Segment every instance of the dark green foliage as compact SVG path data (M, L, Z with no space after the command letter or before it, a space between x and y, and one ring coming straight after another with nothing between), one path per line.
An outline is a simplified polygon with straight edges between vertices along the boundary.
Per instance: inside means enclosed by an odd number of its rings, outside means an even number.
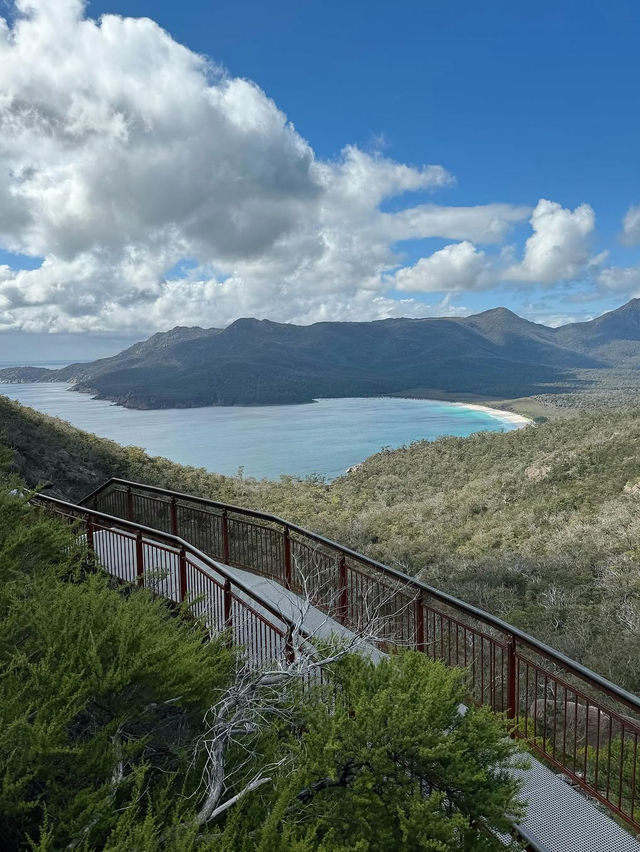
M303 744L305 759L297 778L300 791L288 809L288 817L320 848L329 850L357 848L374 850L482 848L481 836L470 824L480 820L493 828L508 830L507 814L513 813L517 785L504 770L515 747L505 736L499 718L484 709L472 708L459 712L464 696L463 672L447 669L415 652L388 659L376 666L362 658L346 657L334 674L340 690L332 713L321 703L311 704L306 722L308 731ZM497 848L487 839L486 848Z
M347 656L332 669L332 682L310 701L301 702L297 724L285 743L292 757L286 773L280 774L273 788L265 788L232 815L220 835L220 849L226 852L277 852L321 850L325 852L394 852L399 849L445 852L449 850L505 849L489 833L476 827L506 831L518 810L517 785L506 770L516 751L513 742L506 737L501 719L484 709L472 707L461 713L465 694L463 673L443 666L416 652L407 652L376 665L359 656Z
M198 780L197 767L188 768L194 743L202 728L203 713L231 675L232 657L220 641L205 643L199 626L173 616L165 604L140 591L124 595L99 573L85 574L72 531L4 490L0 494L0 749L0 822L3 827L3 849L23 848L30 837L44 848L101 848L133 805L141 821L162 801L194 791Z

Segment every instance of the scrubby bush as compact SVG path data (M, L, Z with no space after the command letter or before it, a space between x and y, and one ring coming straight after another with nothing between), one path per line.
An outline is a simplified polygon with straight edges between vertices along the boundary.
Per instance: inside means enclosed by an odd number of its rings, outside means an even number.
M253 740L249 763L241 731L235 732L225 780L230 796L243 778L272 764L271 781L207 824L197 825L196 814L202 796L203 758L200 743L217 700L235 685L237 660L221 637L210 637L202 626L141 589L119 586L92 564L75 530L29 504L18 481L5 479L0 486L0 815L4 849L159 850L361 850L497 848L493 838L476 827L504 828L515 810L516 785L504 769L514 749L499 718L482 709L458 710L465 693L462 675L413 652L374 665L362 657L344 656L319 692L283 694L283 707Z
M219 836L220 849L226 852L277 852L321 850L325 852L395 852L399 850L505 850L493 832L508 832L516 815L522 810L517 800L518 785L510 771L516 750L499 717L485 708L465 707L464 675L417 652L405 652L375 664L361 656L347 655L332 670L330 682L310 700L300 702L294 723L286 732L290 761L286 772L280 773L275 784L238 809Z
M82 553L71 530L28 505L23 498L8 493L6 487L0 491L0 763L3 769L0 803L3 848L26 848L29 838L47 848L100 848L118 827L122 815L134 805L142 820L146 811L195 789L196 776L188 771L193 742L201 728L203 715L216 692L226 684L232 673L232 656L220 640L205 642L199 625L174 617L166 605L140 590L124 595L101 573L85 573Z

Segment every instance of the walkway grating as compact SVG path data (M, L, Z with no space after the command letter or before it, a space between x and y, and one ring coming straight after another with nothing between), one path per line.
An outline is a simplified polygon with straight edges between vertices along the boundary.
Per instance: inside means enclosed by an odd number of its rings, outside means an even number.
M534 758L531 758L531 767L525 770L513 770L523 781L522 798L529 803L526 817L517 828L522 837L538 852L640 852L640 843L590 800Z
M640 842L607 815L595 804L535 758L530 756L530 767L526 769L514 769L514 774L523 780L521 797L528 803L527 816L516 828L519 835L537 852L640 852ZM220 564L228 574L240 581L286 619L296 621L305 608L304 628L308 633L326 639L333 633L349 639L353 633L318 609L308 608L300 597L274 581L241 569ZM119 528L113 532L102 530L94 533L94 546L96 554L106 569L114 575L124 579L135 573L135 537ZM166 563L157 567L174 573L177 554L166 551ZM116 535L121 543L123 535L130 540L130 546L115 549L109 545ZM367 644L362 651L378 659L383 654L376 648ZM156 586L158 592L172 598L172 589ZM152 548L152 539L144 538L145 551ZM203 571L211 571L208 565L200 562ZM246 636L248 642L256 637Z

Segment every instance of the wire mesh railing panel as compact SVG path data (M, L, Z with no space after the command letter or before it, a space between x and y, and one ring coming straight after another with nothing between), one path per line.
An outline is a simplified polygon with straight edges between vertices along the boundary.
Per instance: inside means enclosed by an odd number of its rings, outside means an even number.
M508 647L506 642L440 608L429 604L421 604L422 624L421 646L426 654L448 666L462 667L467 672L467 690L475 703L487 705L497 711L506 711L508 707Z
M177 534L211 557L223 561L224 553L222 515L180 504L175 507L176 517L176 530Z
M102 494L95 500L95 508L102 512L119 517L126 517L127 513L127 496L125 491L120 489L113 489Z
M234 644L242 649L244 657L248 665L253 668L266 668L283 659L285 652L285 631L277 627L235 593L232 593L230 616L232 637Z
M208 630L213 634L223 633L226 629L224 599L224 579L215 579L187 556L186 564L187 591L189 598L189 604L190 610L196 618L202 619Z
M343 621L353 630L375 637L382 643L387 643L401 647L416 647L415 590L377 575L363 571L350 560L345 560L343 586L345 593L342 608L344 615Z
M336 616L339 605L338 599L340 586L338 560L335 553L328 552L314 543L305 541L295 536L291 536L290 540L291 556L291 588L298 593L309 599L315 607L332 616Z
M130 534L116 528L99 526L94 524L92 536L93 549L99 562L112 576L129 583L135 583L137 579L136 556L136 538Z
M516 732L536 753L556 766L592 795L629 821L640 825L640 752L638 746L640 735L640 720L624 712L624 708L611 706L616 702L605 701L555 673L550 666L541 665L518 652L516 670Z
M134 493L131 498L132 510L132 514L130 519L137 523L167 532L171 532L171 509L169 501L165 500L160 500L153 496L142 495Z
M143 585L155 593L176 603L181 603L181 596L179 566L179 554L176 550L145 539L142 546L143 560Z
M282 532L277 529L259 525L250 521L234 517L228 517L229 564L284 581L284 556Z

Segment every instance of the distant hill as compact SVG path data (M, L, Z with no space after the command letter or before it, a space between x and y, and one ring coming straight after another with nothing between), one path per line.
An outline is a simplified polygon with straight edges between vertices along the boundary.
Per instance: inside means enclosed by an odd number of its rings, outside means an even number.
M76 389L135 409L219 405L302 403L321 397L366 396L427 390L432 394L466 394L507 398L549 392L568 392L581 385L575 371L589 371L590 376L615 368L633 370L640 366L640 299L590 322L573 324L554 329L528 321L502 307L465 318L396 319L357 323L327 322L304 326L241 318L225 329L175 328L124 350L114 357L53 370L41 368L11 368L0 371L0 382L71 381Z

